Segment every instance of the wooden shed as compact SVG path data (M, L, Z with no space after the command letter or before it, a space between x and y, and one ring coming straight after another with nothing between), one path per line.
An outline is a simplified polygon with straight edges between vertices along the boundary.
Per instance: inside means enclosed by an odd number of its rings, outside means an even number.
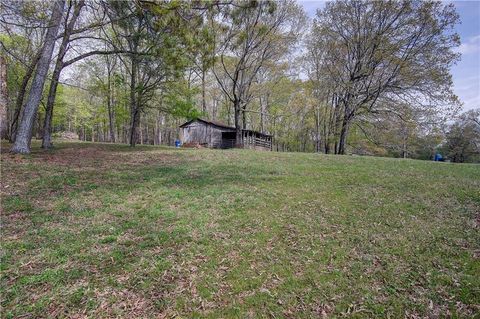
M202 119L193 119L181 125L180 126L180 139L183 144L198 144L205 147L226 149L236 147L236 131L235 127L232 127L219 122ZM243 143L240 143L241 147L246 148L268 150L272 150L272 136L251 130L242 130Z

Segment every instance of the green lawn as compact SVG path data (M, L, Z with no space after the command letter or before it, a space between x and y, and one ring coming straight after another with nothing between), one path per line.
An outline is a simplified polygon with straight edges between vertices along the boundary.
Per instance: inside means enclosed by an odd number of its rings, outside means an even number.
M398 317L478 317L480 312L480 166L384 158L231 150L181 149L141 146L134 149L118 145L57 142L54 152L41 151L35 143L32 155L27 156L1 155L2 172L1 293L2 318L72 317L76 318L139 317L227 318Z

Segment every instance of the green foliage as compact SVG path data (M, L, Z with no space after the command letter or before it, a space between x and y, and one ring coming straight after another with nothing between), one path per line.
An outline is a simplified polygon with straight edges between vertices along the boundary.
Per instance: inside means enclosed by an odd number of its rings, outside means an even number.
M446 141L442 148L449 159L455 162L473 162L480 163L480 110L472 110L461 115L456 122L451 125L446 135Z
M197 118L202 115L200 111L196 108L194 97L197 93L197 89L192 89L188 87L187 83L179 81L180 82L171 83L167 88L167 92L164 98L165 109L164 110L169 114L175 117L191 119Z
M7 90L9 99L7 104L8 108L13 108L15 103L15 99L22 81L25 74L26 68L22 62L8 54L4 50L1 46L0 53L6 58L7 66ZM30 53L28 51L31 44L29 40L25 37L13 34L13 35L0 34L0 40L5 47L10 51L14 51L19 56L24 56Z
M353 126L362 121L375 123L377 117L389 113L392 117L387 121L396 124L395 116L408 116L407 122L416 121L419 125L423 118L428 117L430 122L434 122L438 118L453 115L460 105L453 91L450 68L460 58L456 48L461 44L454 28L460 21L453 5L434 1L333 1L317 12L308 44L308 53L305 59L310 68L310 77L316 84L316 97L320 101L329 101L333 113L340 114L332 125L329 121L324 122L333 132L340 131L337 137L338 153L345 153L347 137ZM410 112L410 108L416 109L418 114L404 114ZM408 140L407 132L403 139Z

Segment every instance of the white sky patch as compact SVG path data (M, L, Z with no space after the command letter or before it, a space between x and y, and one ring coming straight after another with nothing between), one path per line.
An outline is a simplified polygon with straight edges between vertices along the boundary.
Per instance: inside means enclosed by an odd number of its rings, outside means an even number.
M321 9L325 6L326 0L299 0L298 3L303 6L307 15L311 18L315 17L315 16L317 9Z
M480 35L476 35L476 36L469 37L466 42L462 43L457 49L457 52L461 53L463 55L476 53L480 52Z
M473 109L480 108L480 73L479 75L473 76L457 79L454 82L454 92L458 95L460 99L463 103L463 107L464 111Z

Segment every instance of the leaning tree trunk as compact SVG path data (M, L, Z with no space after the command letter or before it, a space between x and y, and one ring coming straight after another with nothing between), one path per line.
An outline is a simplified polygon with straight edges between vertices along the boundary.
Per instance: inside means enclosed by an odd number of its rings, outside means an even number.
M69 22L64 31L64 35L60 46L50 86L47 102L44 122L43 129L42 148L47 149L52 148L51 137L53 111L56 94L57 89L61 72L64 67L63 59L67 51L70 40L70 36L72 32L76 22L81 10L84 5L84 1L80 0L75 7L72 17Z
M22 108L24 99L28 84L32 76L36 66L41 56L41 51L39 51L31 62L28 66L19 89L16 101L14 114L10 126L9 141L13 143L15 140L16 134L18 127L18 122Z
M42 148L48 149L52 147L51 138L51 126L53 115L53 107L55 99L57 88L62 66L63 63L58 59L53 73L47 100L47 104L45 112L45 117L43 127Z
M51 19L49 23L49 28L47 32L42 50L41 56L38 62L27 102L24 109L22 118L15 142L11 149L11 152L26 154L30 153L30 143L32 135L32 131L38 109L42 96L43 89L49 67L50 60L52 56L56 38L63 13L63 9L65 4L65 0L59 0L55 1Z

